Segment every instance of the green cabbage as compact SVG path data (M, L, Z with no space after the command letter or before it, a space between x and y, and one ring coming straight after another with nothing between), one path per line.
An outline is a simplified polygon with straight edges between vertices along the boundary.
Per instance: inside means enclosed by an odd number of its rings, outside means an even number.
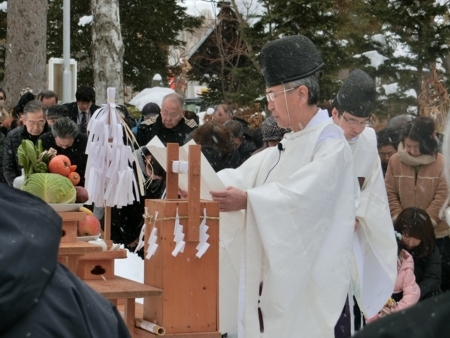
M76 202L76 190L72 182L68 178L58 174L50 173L36 173L28 176L21 189L44 200L45 202L54 204L59 203L67 204Z

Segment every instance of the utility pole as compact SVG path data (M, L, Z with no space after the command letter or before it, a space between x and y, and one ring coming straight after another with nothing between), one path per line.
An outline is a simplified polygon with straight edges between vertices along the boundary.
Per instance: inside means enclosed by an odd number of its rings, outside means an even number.
M70 0L64 0L63 3L63 61L64 65L63 78L63 92L62 103L67 103L72 101L72 75L70 67Z

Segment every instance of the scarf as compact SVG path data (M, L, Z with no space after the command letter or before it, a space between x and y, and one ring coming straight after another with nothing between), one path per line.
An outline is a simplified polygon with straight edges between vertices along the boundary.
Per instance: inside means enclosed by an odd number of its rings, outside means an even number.
M413 156L411 155L406 151L402 142L401 141L398 145L398 154L400 161L408 165L416 167L416 166L427 165L433 163L436 159L436 155L430 155L422 154L418 156Z

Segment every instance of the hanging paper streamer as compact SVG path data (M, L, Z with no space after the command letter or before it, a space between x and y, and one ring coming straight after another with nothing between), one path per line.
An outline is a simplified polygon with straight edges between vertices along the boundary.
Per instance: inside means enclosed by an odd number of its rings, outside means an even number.
M176 211L176 216L174 228L174 241L176 244L172 254L175 258L177 256L179 252L183 253L185 245L183 229L183 225L181 225L179 220L178 207Z
M85 176L86 180L85 187L90 195L87 204L94 203L97 207L110 206L116 206L119 208L128 204L132 204L135 200L139 200L139 193L143 196L143 188L142 184L136 181L136 176L132 168L134 163L136 162L131 147L124 144L124 129L121 118L116 110L116 106L114 102L115 94L115 88L107 88L108 104L99 109L95 112L90 120L87 128L88 134L88 141L86 149L86 153L88 157ZM139 165L135 165L138 177L143 176ZM139 182L143 181L139 178Z
M154 225L148 241L149 246L147 252L146 259L150 259L155 253L158 247L158 244L156 243L157 237L157 229L156 224L158 213L156 210L155 215Z
M204 216L203 220L200 225L199 234L199 242L197 246L196 247L197 252L196 255L197 258L201 258L210 246L210 244L206 241L211 237L207 234L207 230L210 228L206 225L206 207L204 210Z

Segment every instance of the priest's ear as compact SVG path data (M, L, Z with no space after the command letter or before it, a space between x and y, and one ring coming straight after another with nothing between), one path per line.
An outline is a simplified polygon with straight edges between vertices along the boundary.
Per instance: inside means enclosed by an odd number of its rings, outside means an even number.
M302 85L295 90L295 95L297 95L299 100L299 105L302 106L308 105L309 97L309 89L304 85Z

